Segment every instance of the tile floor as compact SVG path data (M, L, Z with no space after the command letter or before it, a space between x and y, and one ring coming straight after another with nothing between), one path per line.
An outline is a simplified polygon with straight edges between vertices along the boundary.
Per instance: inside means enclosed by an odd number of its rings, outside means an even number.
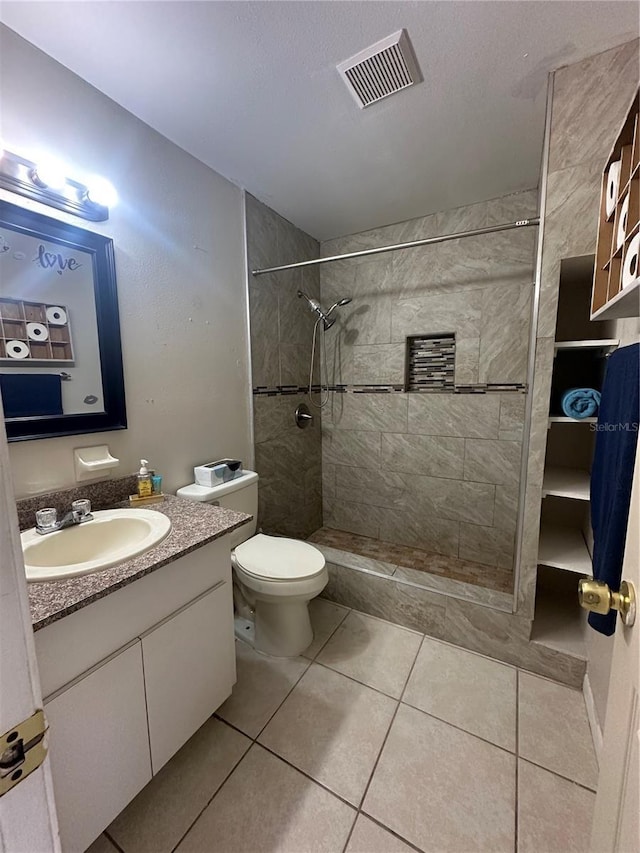
M311 606L316 638L305 656L291 660L269 659L238 642L238 682L233 694L90 848L90 853L271 853L275 851L345 853L470 853L586 851L597 770L582 693L515 668L317 598Z

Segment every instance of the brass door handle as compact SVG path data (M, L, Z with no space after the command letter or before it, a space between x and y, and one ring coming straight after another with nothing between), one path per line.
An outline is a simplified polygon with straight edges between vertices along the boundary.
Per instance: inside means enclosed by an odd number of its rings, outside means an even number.
M625 581L621 583L619 592L612 592L606 583L590 579L580 579L578 586L578 595L580 606L589 611L605 615L613 609L619 611L623 623L627 626L631 626L635 623L636 607L636 598L635 589L632 583Z

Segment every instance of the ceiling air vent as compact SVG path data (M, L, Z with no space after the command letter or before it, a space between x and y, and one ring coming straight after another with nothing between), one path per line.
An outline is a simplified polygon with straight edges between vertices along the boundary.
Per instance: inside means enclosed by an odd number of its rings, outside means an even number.
M403 29L378 42L337 66L338 70L343 77L351 93L360 107L364 108L393 94L420 82L422 78L407 32Z

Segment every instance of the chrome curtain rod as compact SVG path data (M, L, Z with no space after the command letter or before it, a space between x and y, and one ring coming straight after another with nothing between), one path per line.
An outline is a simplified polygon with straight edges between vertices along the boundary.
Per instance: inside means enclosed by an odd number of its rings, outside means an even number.
M520 228L539 225L539 216L510 223L461 232L430 238L395 244L348 253L267 268L252 270L252 275L257 276L287 270L328 263L336 261L360 257L439 243L466 237L477 236Z

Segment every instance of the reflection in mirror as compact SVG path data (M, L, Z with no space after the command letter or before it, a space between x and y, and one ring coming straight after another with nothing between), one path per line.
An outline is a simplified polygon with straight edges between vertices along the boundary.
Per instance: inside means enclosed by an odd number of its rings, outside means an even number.
M30 438L122 428L126 426L112 240L2 202L0 208L0 386L9 438Z

